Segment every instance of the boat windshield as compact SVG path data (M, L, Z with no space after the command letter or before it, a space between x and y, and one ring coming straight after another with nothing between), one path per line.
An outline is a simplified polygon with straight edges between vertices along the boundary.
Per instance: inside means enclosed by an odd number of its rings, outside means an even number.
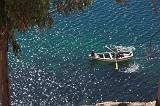
M130 52L119 52L119 54L130 54Z

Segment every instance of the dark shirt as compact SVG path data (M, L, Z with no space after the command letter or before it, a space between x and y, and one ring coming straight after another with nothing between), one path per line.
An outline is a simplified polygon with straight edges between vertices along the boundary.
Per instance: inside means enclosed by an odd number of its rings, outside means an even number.
M94 52L92 50L91 55L93 58L94 56Z

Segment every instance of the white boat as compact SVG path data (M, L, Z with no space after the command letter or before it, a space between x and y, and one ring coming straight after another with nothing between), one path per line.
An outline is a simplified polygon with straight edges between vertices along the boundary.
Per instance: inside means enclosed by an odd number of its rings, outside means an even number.
M96 53L95 54L93 50L91 54L89 54L89 58L93 60L96 60L110 62L116 62L125 61L133 57L133 52L131 48L127 47L117 46L113 48L112 49L106 46L104 47L106 47L111 51L109 52Z

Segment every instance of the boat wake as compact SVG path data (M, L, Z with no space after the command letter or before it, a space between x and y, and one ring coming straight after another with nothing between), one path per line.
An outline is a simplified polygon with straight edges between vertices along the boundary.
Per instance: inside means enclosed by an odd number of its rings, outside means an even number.
M129 46L125 47L127 46L114 46L113 44L113 47L119 49L121 51L135 51L135 47L131 46L127 47Z
M145 56L147 57L135 57L134 60L160 60L160 57L149 57Z
M138 72L140 66L138 66L140 65L134 62L134 64L129 64L129 67L126 67L124 70L126 71L120 71L126 73L131 73Z

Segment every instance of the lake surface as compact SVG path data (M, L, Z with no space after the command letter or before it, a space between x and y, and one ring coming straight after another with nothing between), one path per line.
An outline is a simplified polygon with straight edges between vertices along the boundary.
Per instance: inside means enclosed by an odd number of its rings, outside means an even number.
M152 7L150 0L133 0L135 1L128 0L125 5L119 5L113 0L96 0L92 6L83 12L75 13L69 17L65 17L61 15L55 14L51 15L55 18L55 23L54 27L46 29L39 29L36 27L25 33L16 33L16 37L21 45L22 50L21 54L22 58L20 61L15 58L10 49L9 58L11 86L11 97L13 106L25 105L30 106L59 106L80 106L86 104L94 104L98 102L114 100L112 101L149 101L154 99L156 94L157 85L160 80L160 32L156 32L160 30L160 4L157 8L157 14ZM135 49L133 59L125 63L119 65L120 69L119 73L114 71L115 65L102 62L89 61L88 55L93 50L96 52L102 52L106 50L105 45L118 45L134 47Z

